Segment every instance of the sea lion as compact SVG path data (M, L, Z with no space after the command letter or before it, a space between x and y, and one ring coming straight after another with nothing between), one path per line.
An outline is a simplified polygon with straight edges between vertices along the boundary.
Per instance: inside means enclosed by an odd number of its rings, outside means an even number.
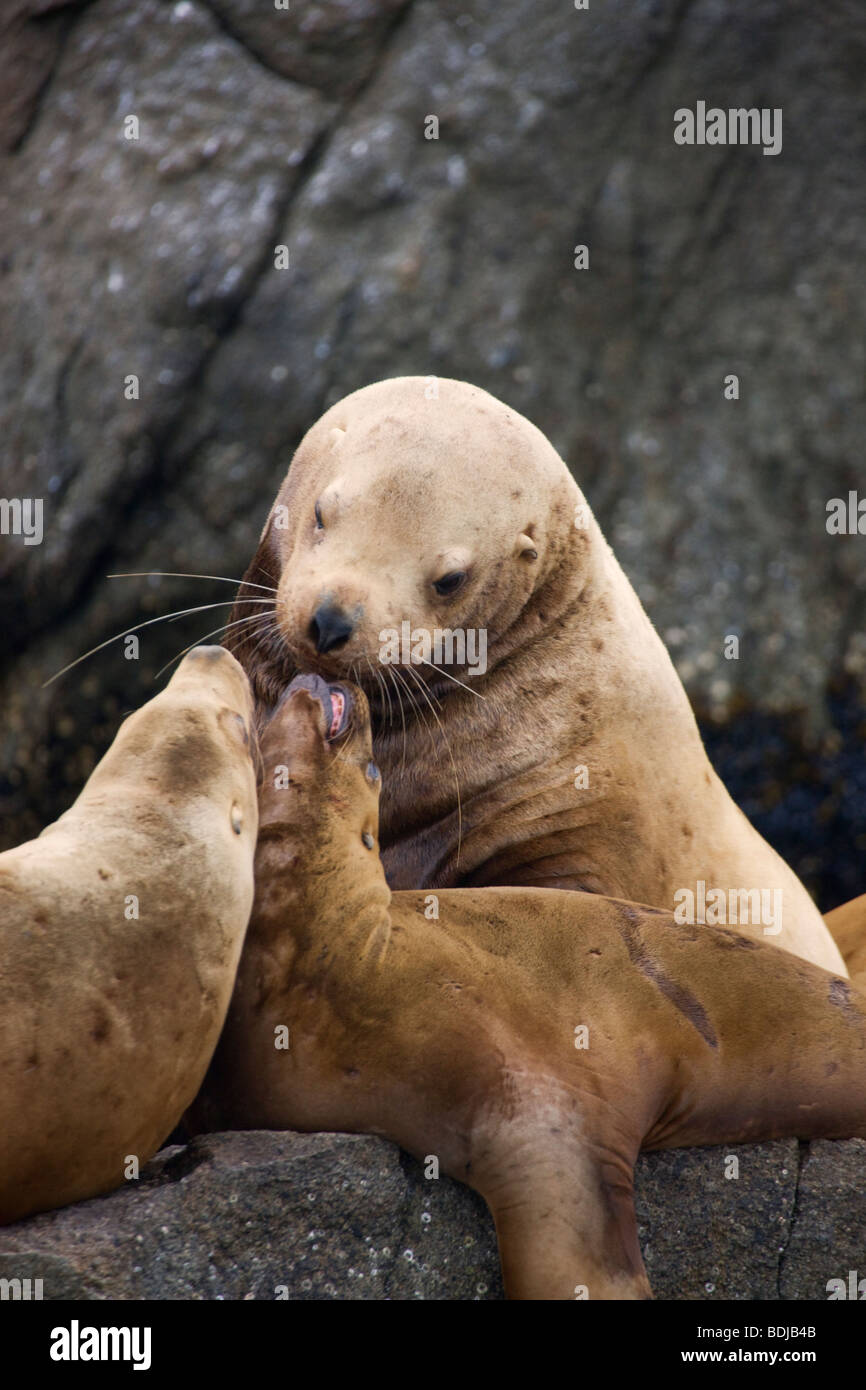
M861 988L866 988L866 893L832 910L825 915L825 922L844 960L849 976Z
M410 377L384 381L357 391L328 410L301 441L244 578L226 641L248 671L262 716L271 709L299 666L333 681L356 679L372 704L375 756L383 771L382 848L388 881L393 888L500 885L574 888L648 903L703 918L698 903L714 902L714 919L844 974L843 962L807 890L735 806L706 756L689 702L671 660L564 463L538 428L484 391L457 381ZM418 664L401 640L412 633L462 632L468 651L442 638L440 662Z
M661 910L587 894L515 887L390 893L376 848L379 773L374 764L364 697L359 689L305 675L292 682L261 737L262 768L255 903L227 1022L203 1088L186 1121L192 1131L239 1128L366 1132L382 1135L473 1187L485 1198L495 1218L507 1294L513 1298L641 1298L651 1294L638 1244L632 1197L633 1166L639 1150L798 1136L866 1136L866 999L840 977L727 929L681 925Z
M109 1191L134 1173L131 1158L143 1164L166 1138L198 1090L224 1021L251 906L257 806L251 735L253 703L246 678L236 660L221 647L202 647L188 654L165 690L125 720L73 806L38 837L0 856L0 1223Z

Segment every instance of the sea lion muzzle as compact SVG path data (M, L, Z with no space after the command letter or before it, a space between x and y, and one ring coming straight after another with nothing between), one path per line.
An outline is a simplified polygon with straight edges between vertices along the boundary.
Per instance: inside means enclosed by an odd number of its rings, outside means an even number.
M348 725L353 703L351 694L345 686L337 683L328 683L321 677L313 673L308 673L295 677L285 691L284 701L289 699L294 691L304 688L321 703L325 714L326 740L331 742L344 732Z

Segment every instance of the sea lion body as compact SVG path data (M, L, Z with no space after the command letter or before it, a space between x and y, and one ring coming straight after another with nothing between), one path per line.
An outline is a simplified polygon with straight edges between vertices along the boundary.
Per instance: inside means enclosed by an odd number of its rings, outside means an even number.
M866 987L866 893L832 910L825 915L825 922L844 960L849 977L862 988Z
M440 379L433 399L425 378L396 378L357 391L327 411L302 440L241 587L228 642L250 675L262 718L271 710L299 666L331 680L358 680L372 704L375 754L384 776L381 843L388 881L393 888L510 885L580 889L674 909L681 893L759 894L781 906L781 920L717 920L844 974L843 961L804 886L738 810L709 763L684 690L665 649L564 463L538 429L487 393L461 382ZM406 625L411 632L475 634L476 657L484 634L485 660L445 663L390 659L391 635ZM272 604L276 621L265 632L259 620ZM442 596L435 586L456 577L457 588Z
M187 656L165 690L126 720L72 807L36 839L0 855L0 1217L4 1223L109 1190L123 1182L130 1155L143 1164L169 1134L200 1085L224 1020L252 901L257 805L250 737L253 705L244 672L224 648L200 648Z
M586 894L511 887L390 893L375 849L377 780L369 770L370 742L360 717L344 741L328 744L323 708L311 689L294 685L263 732L256 900L226 1027L191 1118L192 1128L267 1128L368 1132L383 1135L480 1191L496 1220L507 1293L514 1298L570 1298L582 1287L594 1298L646 1297L650 1292L639 1251L632 1199L632 1168L639 1149L775 1138L866 1135L866 999L840 977L727 929L682 925L657 909ZM278 787L271 771L286 766L290 777ZM287 1028L288 1050L274 1041Z

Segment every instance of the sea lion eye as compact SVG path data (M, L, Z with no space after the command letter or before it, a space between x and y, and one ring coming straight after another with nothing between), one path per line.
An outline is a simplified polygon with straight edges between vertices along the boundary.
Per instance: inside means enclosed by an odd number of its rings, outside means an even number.
M314 513L316 526L316 529L324 529L324 525L321 513L319 501L316 501L314 509Z
M433 586L437 593L442 596L449 596L457 592L465 582L467 575L465 571L454 571L443 576L438 580L434 582Z

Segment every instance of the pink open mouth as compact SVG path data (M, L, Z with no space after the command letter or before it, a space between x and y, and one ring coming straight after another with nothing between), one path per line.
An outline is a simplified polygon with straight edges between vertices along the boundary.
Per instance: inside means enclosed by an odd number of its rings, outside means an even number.
M322 707L325 716L326 740L331 742L345 732L348 726L351 713L352 701L350 693L346 688L338 684L329 684L320 676L309 672L295 677L287 689L283 698L288 698L292 691L299 688L304 688L318 700Z
M344 693L340 687L331 686L329 691L331 703L331 720L327 736L329 740L337 736L342 730L345 724L347 709L347 701Z

